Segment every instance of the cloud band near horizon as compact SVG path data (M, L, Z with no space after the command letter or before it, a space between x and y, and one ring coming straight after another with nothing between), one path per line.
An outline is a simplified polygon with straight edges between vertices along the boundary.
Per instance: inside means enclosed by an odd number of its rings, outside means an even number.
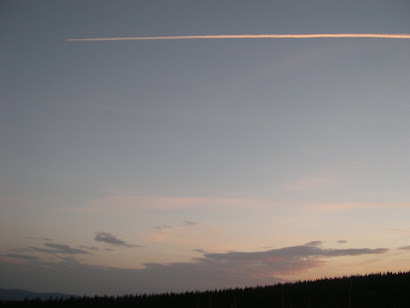
M162 36L140 37L118 37L96 38L73 38L65 39L65 41L117 41L140 40L172 40L195 39L254 39L258 38L267 39L269 38L274 39L286 38L293 39L324 38L380 38L403 39L410 39L410 34L389 34L367 33L345 33L333 34L320 33L316 34L255 34L233 35L202 35L180 36Z

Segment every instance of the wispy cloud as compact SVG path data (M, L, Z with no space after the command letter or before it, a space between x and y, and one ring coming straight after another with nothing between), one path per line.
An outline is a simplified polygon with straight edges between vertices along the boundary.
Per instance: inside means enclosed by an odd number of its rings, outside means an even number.
M191 251L201 253L205 253L207 252L202 249L194 249Z
M172 226L168 225L157 225L159 226L155 226L154 229L161 230L174 228Z
M398 232L409 233L410 231L410 230L403 229L393 228L384 228L384 230Z
M330 176L326 175L314 175L312 176L300 179L296 181L287 184L282 188L286 191L293 192L299 192L315 190L323 189L328 188L334 184L336 183L336 181L335 177Z
M19 264L19 265L27 263L29 261L26 259L12 257L5 255L0 255L0 263L8 264L7 265L7 267L13 264ZM0 279L1 281L1 277L0 275ZM31 259L30 261L32 261Z
M17 253L10 253L2 257L3 262L5 258L16 264L20 263L35 262L40 262L40 258L33 254L41 253L53 256L53 260L55 258L68 262L68 259L71 263L78 261L74 259L74 256L86 254L91 254L91 252L82 249L74 248L64 244L58 244L46 242L43 247L32 246L25 248L20 248L12 249L12 251Z
M31 249L27 248L16 248L14 249L11 250L18 253L24 253L31 252Z
M103 210L120 209L133 209L158 210L164 210L192 208L200 208L202 207L220 209L233 208L237 209L242 208L247 208L264 207L269 206L275 203L275 200L263 199L224 197L185 197L139 195L126 192L121 192L114 194L110 194L101 198L89 201L86 206L74 209L74 211L85 213L94 212Z
M142 247L138 245L133 245L129 244L113 235L111 233L103 232L98 232L94 238L96 241L103 242L113 245L117 246L130 247Z
M321 246L323 242L321 241L313 241L306 243L305 246Z
M27 239L34 240L48 241L48 242L52 241L52 239L45 237L39 237L29 236L24 237Z
M201 35L179 36L162 36L140 37L117 37L95 38L69 38L64 40L69 41L119 41L142 40L181 40L204 39L298 39L321 38L380 38L403 39L410 39L410 34L389 34L367 33L344 33L334 34L319 33L315 34L257 34L235 35Z
M344 244L348 242L345 240L338 240L337 243L342 244Z
M94 251L98 251L99 249L98 247L92 246L87 246L81 245L80 248L86 249Z
M75 264L79 264L80 262L78 260L71 256L59 256L59 259L67 263Z
M33 255L17 254L7 254L6 256L10 258L26 260L27 261L37 261L38 259L38 257Z
M189 220L185 221L181 224L179 226L165 225L166 224L155 226L154 229L161 230L171 229L179 227L187 227L197 225L198 223L194 221L187 221Z
M199 223L192 221L184 221L183 226L191 226L196 225Z
M63 244L46 243L44 244L47 248L37 247L33 247L33 246L29 247L31 250L44 253L51 254L67 254L71 255L80 254L88 254L91 252L82 249L74 248L73 248L68 245Z
M319 247L310 245L303 245L299 246L294 246L259 252L239 252L217 253L204 254L205 258L209 259L218 260L260 260L265 258L274 257L298 258L319 257L353 256L368 254L380 254L385 253L389 250L385 248L371 249L366 248L348 249L323 249ZM282 259L278 259L277 261Z
M322 266L335 257L370 255L381 255L387 252L386 248L371 249L367 248L345 249L325 249L320 247L308 245L301 245L263 251L215 253L205 253L199 249L194 251L201 253L200 257L195 258L190 262L166 263L146 263L144 269L124 269L112 268L107 272L107 268L71 263L68 272L66 263L48 263L46 267L31 266L28 261L21 265L11 259L0 258L0 262L9 263L5 268L3 277L0 277L0 283L17 277L26 278L22 273L29 271L33 274L35 270L44 275L55 278L46 281L58 282L62 279L55 279L64 273L66 279L78 281L78 290L69 290L83 293L108 292L114 290L125 293L139 285L139 292L166 291L174 290L181 291L189 289L202 289L217 288L263 284L269 284L281 281L288 275L301 274L309 270ZM90 280L89 277L99 277L95 280ZM55 287L50 285L45 287Z
M73 248L67 245L63 244L46 243L45 245L48 247L52 248L59 253L68 254L85 254L90 253L86 251L81 249Z
M138 195L127 193L112 194L101 198L89 201L87 205L81 208L69 209L69 211L84 212L92 212L108 210L129 209L154 210L170 210L194 208L211 208L217 210L222 210L231 209L235 210L242 209L263 209L270 208L274 206L282 206L290 203L287 201L272 199L264 199L240 197L182 197L160 196ZM313 202L301 203L301 205L317 211L335 211L355 209L388 208L410 208L410 202ZM310 179L303 179L290 184L284 187L285 190L296 190L300 191L312 189L320 189L327 185L331 185L336 182L329 178L323 178L323 181L318 178L313 177Z
M322 211L337 211L341 210L362 209L382 209L405 208L410 208L410 202L330 202L328 203L319 203L307 205L309 207L315 210ZM392 228L389 229L393 230Z

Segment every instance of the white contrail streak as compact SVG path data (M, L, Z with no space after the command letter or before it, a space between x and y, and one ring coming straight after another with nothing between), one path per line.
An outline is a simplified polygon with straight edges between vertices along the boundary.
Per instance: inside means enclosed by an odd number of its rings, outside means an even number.
M410 39L410 34L385 34L365 33L361 34L349 33L342 33L338 34L258 34L254 35L250 34L240 35L205 35L183 36L165 36L143 37L119 37L97 38L80 38L64 39L67 41L118 41L141 40L172 40L195 39L254 39L258 38L267 39L272 38L270 39L288 38L293 39L320 38L381 38L404 39Z

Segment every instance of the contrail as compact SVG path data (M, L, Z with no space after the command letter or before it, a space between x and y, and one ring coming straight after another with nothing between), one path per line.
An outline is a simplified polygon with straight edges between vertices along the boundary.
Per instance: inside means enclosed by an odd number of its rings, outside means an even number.
M255 39L259 38L264 39L278 39L283 38L296 39L319 38L380 38L403 39L410 39L410 34L389 34L361 33L357 34L353 33L341 33L339 34L258 34L254 35L250 34L240 35L204 35L182 36L162 36L140 37L119 37L97 38L76 38L64 39L67 41L119 41L142 40L171 40L204 39Z

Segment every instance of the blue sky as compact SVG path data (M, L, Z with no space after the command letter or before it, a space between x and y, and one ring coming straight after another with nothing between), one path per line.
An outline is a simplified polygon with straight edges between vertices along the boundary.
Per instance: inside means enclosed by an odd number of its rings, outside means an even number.
M409 92L409 39L353 38L287 39L245 39L77 42L65 41L72 38L253 34L369 33L409 34L408 1L326 1L85 1L2 1L0 12L0 145L0 232L5 235L0 240L0 287L90 294L99 293L151 292L237 286L389 270L407 270L410 201L407 185L410 181ZM38 275L49 277L39 284Z

